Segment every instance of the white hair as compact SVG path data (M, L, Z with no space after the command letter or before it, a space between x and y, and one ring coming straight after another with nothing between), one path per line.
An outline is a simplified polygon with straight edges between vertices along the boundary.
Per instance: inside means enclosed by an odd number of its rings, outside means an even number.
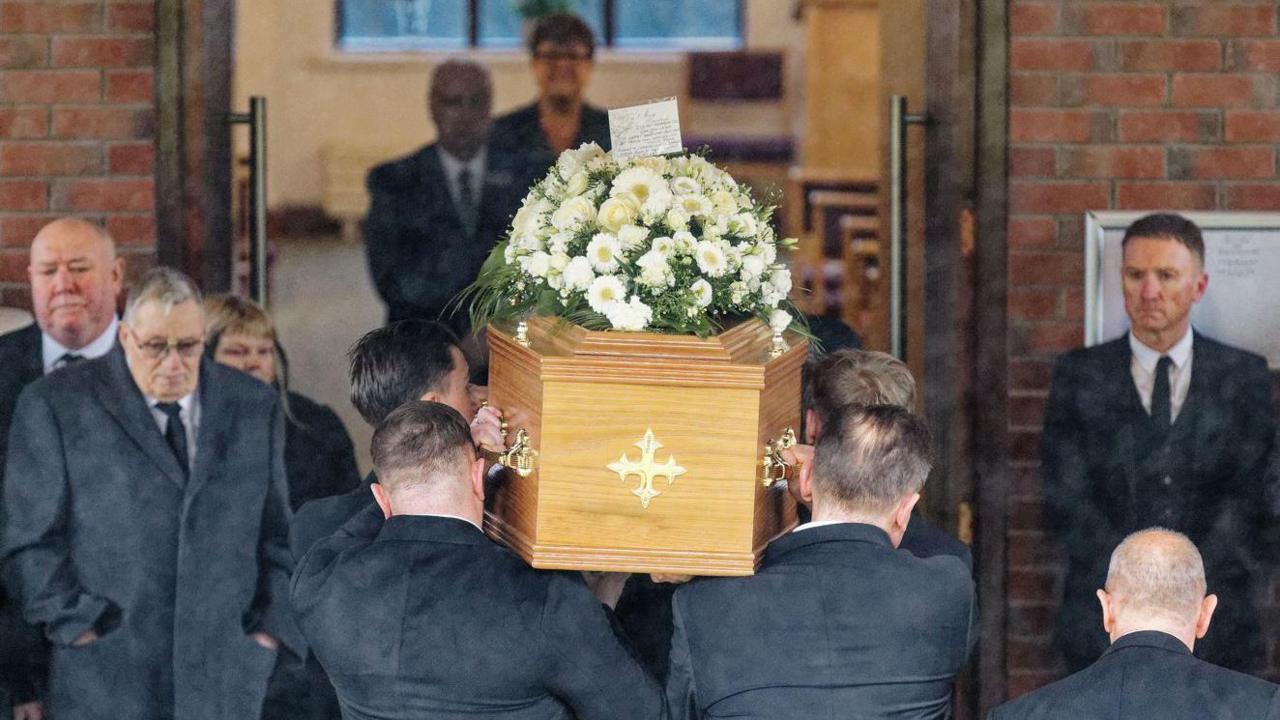
M166 311L187 301L201 302L201 295L194 283L188 276L174 269L165 267L157 267L147 272L129 291L123 319L126 324L133 325L139 307L146 304L157 303Z
M1105 589L1116 598L1127 615L1131 613L1183 623L1194 620L1207 591L1203 561L1195 545L1182 533L1157 527L1130 534L1112 553Z

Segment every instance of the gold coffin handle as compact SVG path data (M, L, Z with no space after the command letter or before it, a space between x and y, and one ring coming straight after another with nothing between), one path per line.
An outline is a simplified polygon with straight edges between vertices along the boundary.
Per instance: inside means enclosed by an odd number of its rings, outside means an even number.
M787 461L782 455L783 451L793 448L797 443L797 439L794 429L787 427L781 436L767 443L761 464L762 468L761 482L764 487L769 488L780 482L789 480L792 475L793 464Z
M498 456L498 463L514 471L519 477L524 478L529 476L535 471L538 452L533 448L529 438L529 433L525 428L519 428L516 433L514 440L510 448Z

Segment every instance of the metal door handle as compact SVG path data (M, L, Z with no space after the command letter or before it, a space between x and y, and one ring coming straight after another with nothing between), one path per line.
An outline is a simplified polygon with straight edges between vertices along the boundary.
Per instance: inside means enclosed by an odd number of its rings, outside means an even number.
M908 173L906 154L906 130L909 125L923 125L928 121L925 114L909 114L906 96L895 95L890 97L890 200L889 204L890 220L890 289L889 312L890 352L901 360L906 361L907 314L906 281L907 259L906 236L907 227L906 208Z
M248 114L231 114L228 118L229 124L249 124L250 130L250 297L265 308L268 304L267 285L266 160L266 99L261 96L251 96Z

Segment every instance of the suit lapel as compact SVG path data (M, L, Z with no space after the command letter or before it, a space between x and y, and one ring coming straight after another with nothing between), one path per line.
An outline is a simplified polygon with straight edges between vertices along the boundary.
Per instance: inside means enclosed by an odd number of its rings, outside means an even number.
M130 373L122 349L117 345L107 357L107 372L98 377L96 388L98 396L107 411L133 440L148 458L178 486L182 487L185 483L182 471L176 459L166 443L151 412Z
M22 339L23 348L20 359L21 365L17 370L21 373L23 385L33 382L43 375L44 364L42 350L42 335L38 326L33 324L23 331L24 333Z
M1121 459L1124 473L1123 480L1132 503L1136 497L1138 476L1135 454L1136 440L1134 433L1134 422L1145 418L1146 414L1132 376L1132 355L1127 334L1118 339L1106 344L1099 377L1093 379L1102 394L1103 420L1115 427L1117 457Z
M225 456L226 439L234 414L233 408L229 406L230 400L226 393L218 392L215 387L216 383L210 376L213 372L208 359L201 361L199 388L200 415L196 438L196 452L193 470L188 488L188 495L192 497L208 480L215 464L214 459Z

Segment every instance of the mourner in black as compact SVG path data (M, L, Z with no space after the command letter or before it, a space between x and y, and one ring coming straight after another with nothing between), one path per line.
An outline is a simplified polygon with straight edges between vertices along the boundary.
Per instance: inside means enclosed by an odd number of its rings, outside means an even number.
M4 471L7 440L18 396L27 385L64 366L106 355L116 345L117 327L116 308L124 273L124 260L117 257L111 237L102 228L79 219L59 219L45 226L35 235L30 251L29 277L36 323L0 336L0 444L0 478ZM39 630L22 620L20 609L0 579L0 717L6 716L2 703L14 707L16 717L31 717L42 710L39 700L45 680L48 648Z
M1273 720L1280 717L1280 686L1202 661L1192 655L1192 648L1211 631L1209 623L1220 603L1215 595L1206 595L1205 566L1195 546L1182 534L1157 528L1138 532L1126 538L1112 554L1105 589L1097 590L1104 633L1110 637L1111 645L1095 663L1069 677L1018 698L991 712L990 720L1077 720L1100 717L1110 720Z
M408 156L374 167L366 178L371 204L363 226L368 264L375 287L386 306L388 323L404 319L443 320L461 336L470 333L470 318L465 306L446 313L457 294L475 280L486 257L504 235L529 186L524 180L523 159L488 147L492 91L488 70L475 63L454 60L442 64L433 72L428 104L437 132L437 140Z
M527 187L543 177L562 151L592 142L607 150L611 147L607 112L585 103L584 94L592 72L595 42L591 28L576 15L555 12L539 19L530 32L528 46L531 57L531 70L538 89L538 98L531 104L516 109L494 120L492 134L492 152L523 168L523 185Z
M53 645L47 711L61 720L110 719L240 720L257 715L279 648L301 654L302 644L285 604L291 562L287 546L288 508L283 463L284 422L276 393L250 377L202 358L204 320L198 293L186 277L163 267L149 272L131 293L119 334L120 346L103 357L74 364L28 386L19 397L9 443L0 521L0 555L27 620L40 625Z
M1212 635L1197 647L1197 656L1235 670L1257 670L1265 664L1264 638L1253 601L1259 561L1267 555L1264 530L1273 520L1267 466L1276 430L1269 373L1263 357L1219 343L1191 329L1189 310L1204 294L1209 280L1203 269L1204 244L1198 227L1177 215L1151 215L1136 221L1126 232L1123 244L1123 289L1131 330L1125 336L1094 347L1072 351L1057 360L1046 414L1042 446L1046 517L1067 551L1069 563L1058 627L1057 641L1072 671L1090 664L1107 647L1093 593L1105 580L1107 552L1128 533L1156 524L1185 533L1205 555L1209 589L1224 601Z
M916 717L949 717L953 681L975 642L977 616L974 585L966 565L950 554L923 559L897 549L929 471L929 435L922 422L902 408L879 405L846 407L825 423L810 470L799 472L798 482L812 485L814 521L771 543L756 574L748 578L698 578L676 590L673 606L675 628L667 687L673 718L758 718L762 720Z
M478 457L465 419L448 405L413 401L390 414L374 434L372 451L378 482L371 487L379 508L362 510L340 532L321 542L306 555L292 583L292 598L304 632L336 688L346 717L364 720L503 718L603 720L651 720L667 717L662 692L612 631L608 610L593 597L579 575L536 571L482 533L485 463Z

